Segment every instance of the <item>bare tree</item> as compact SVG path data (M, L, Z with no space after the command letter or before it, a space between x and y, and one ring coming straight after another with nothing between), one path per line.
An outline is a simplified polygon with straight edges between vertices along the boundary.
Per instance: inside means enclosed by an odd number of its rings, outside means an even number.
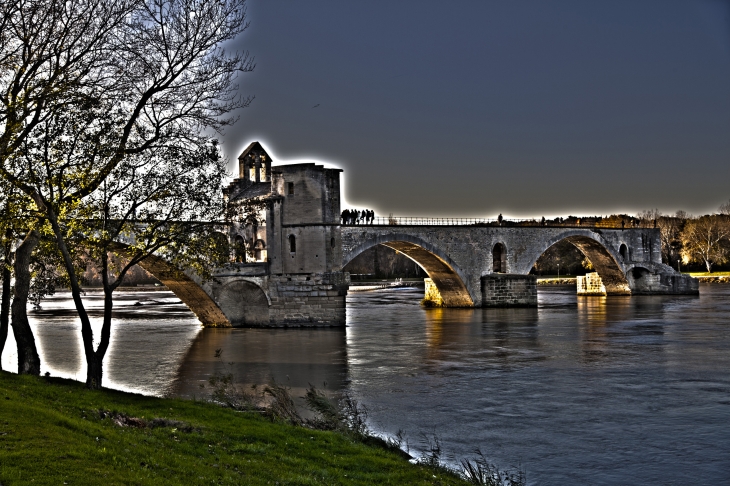
M151 257L162 258L180 268L191 269L202 278L209 277L211 268L221 265L229 260L227 237L217 230L223 214L222 200L210 196L222 193L222 183L226 175L226 161L219 156L217 146L208 144L195 153L167 149L126 158L105 180L101 188L84 199L83 207L68 219L65 226L70 232L66 239L75 238L77 246L88 250L88 256L100 267L104 294L104 311L99 345L95 350L86 348L90 343L84 339L88 368L86 381L100 388L103 378L102 362L109 346L112 321L113 293L123 282L131 268Z
M671 265L677 262L681 254L681 242L680 235L686 220L669 216L661 216L657 221L657 226L660 231L660 236L662 259L664 263Z
M139 8L139 0L18 0L0 3L0 168L5 178L20 184L19 176L5 169L5 160L13 154L35 128L55 112L63 111L68 104L77 103L95 91L95 84L110 86L112 79L106 76L114 66L111 62L116 44L116 33L135 8Z
M662 214L659 210L655 208L655 209L644 210L637 215L641 227L656 227L658 223L659 218L661 218Z
M3 21L10 29L3 33L0 82L5 106L16 104L23 90L34 92L34 102L0 114L5 129L0 138L0 175L31 197L50 224L67 271L73 299L81 320L84 350L88 366L87 385L92 388L101 386L101 364L93 348L93 333L81 297L81 288L74 263L71 216L97 191L103 191L105 183L125 160L160 152L188 157L207 143L207 132L219 132L235 121L232 112L249 104L251 100L237 95L236 76L255 67L247 54L225 52L221 46L247 28L245 0L145 0L122 2L115 0L38 0L32 3L36 12L51 9L60 28L28 33L29 14L27 9L4 7L7 14ZM45 67L42 75L26 75L21 71L35 65ZM53 145L62 147L50 157L37 157ZM90 6L96 8L96 16L85 12ZM75 33L76 44L64 41ZM16 85L28 86L17 91Z
M698 218L688 219L681 233L682 249L683 257L689 261L696 261L704 264L708 272L712 272L712 265L725 262L728 256L727 241L730 236L730 218L725 216L707 215Z
M720 214L726 216L730 216L730 201L729 201L727 202L726 202L721 205L720 206L718 210Z

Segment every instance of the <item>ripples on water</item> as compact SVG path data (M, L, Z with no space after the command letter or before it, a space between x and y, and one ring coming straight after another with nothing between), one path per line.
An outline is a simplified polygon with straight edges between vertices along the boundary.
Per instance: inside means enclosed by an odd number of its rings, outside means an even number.
M438 434L453 459L469 455L476 446L501 467L519 463L526 469L530 484L722 484L730 481L730 286L702 286L700 297L641 296L633 297L576 297L574 289L540 290L538 309L423 309L418 303L423 290L405 289L352 293L348 298L347 329L201 330L192 314L169 292L120 293L106 370L109 386L159 395L200 396L210 373L231 371L242 383L265 383L272 376L300 395L309 382L335 392L347 387L370 408L373 428L385 432L406 431L412 447L418 448L421 434ZM44 311L31 314L45 369L56 375L84 378L77 319L66 294L44 302ZM100 295L89 294L96 326L100 325ZM3 356L3 367L15 366L10 352L15 345L10 338ZM217 348L223 348L223 360L213 358Z

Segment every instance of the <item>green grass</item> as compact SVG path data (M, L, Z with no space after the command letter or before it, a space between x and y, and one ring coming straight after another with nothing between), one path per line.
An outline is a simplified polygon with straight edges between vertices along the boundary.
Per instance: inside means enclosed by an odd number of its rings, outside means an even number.
M395 452L353 441L338 433L318 431L276 423L252 413L242 413L207 403L177 399L162 399L110 390L89 391L80 383L69 380L23 376L0 371L0 485L5 486L19 484L102 484L106 485L179 484L266 484L276 485L348 484L467 484L457 477L442 470L412 464ZM150 422L154 417L182 423L168 423L162 426L139 428L118 426L109 418L100 418L99 410L115 411Z
M730 271L718 271L716 272L711 272L713 273L705 272L681 272L688 275L689 275L693 277L711 277L730 276Z

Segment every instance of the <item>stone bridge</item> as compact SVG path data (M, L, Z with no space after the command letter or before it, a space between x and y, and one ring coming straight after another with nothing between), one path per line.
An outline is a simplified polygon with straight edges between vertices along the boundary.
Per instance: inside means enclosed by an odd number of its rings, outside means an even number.
M590 284L604 294L663 294L698 293L698 282L661 263L658 229L633 228L629 229L579 225L573 226L541 222L488 221L420 220L420 224L413 224L414 219L378 218L369 225L344 225L341 218L340 169L332 169L311 163L272 166L271 157L258 142L252 142L239 157L239 176L224 190L224 198L230 209L240 212L240 217L221 226L222 236L231 246L231 262L215 272L212 280L203 282L189 271L180 271L161 258L153 257L140 264L166 285L191 309L205 326L319 326L344 325L349 274L342 269L361 252L376 245L385 245L404 254L416 262L428 273L426 301L449 307L537 305L536 278L528 274L536 261L551 245L564 240L571 242L589 258L600 277L591 277Z
M551 246L565 239L576 246L591 262L603 283L606 295L667 294L698 294L698 284L696 280L680 274L661 262L659 229L650 228L589 228L578 226L509 226L505 225L491 225L350 225L341 227L343 267L363 251L380 244L402 253L420 265L428 274L441 297L443 305L449 307L470 307L474 306L536 304L536 293L532 291L534 278L527 275L539 257Z

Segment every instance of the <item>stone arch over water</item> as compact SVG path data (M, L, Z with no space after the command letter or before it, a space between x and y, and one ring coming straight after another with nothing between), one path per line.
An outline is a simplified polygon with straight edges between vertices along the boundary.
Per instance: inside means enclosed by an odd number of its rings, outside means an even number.
M610 247L597 239L591 231L572 230L561 234L546 241L544 247L531 261L529 268L531 268L541 255L553 245L562 241L567 241L574 245L591 263L603 282L607 295L631 295L630 285L622 266L623 258Z
M364 251L376 245L383 245L403 254L419 265L429 276L438 290L445 307L473 307L474 303L460 270L444 253L428 244L419 238L405 234L387 234L389 235L369 239L347 252L343 260L343 267Z
M225 313L233 327L248 326L267 326L270 322L269 310L270 302L268 296L260 286L253 282L245 279L240 279L225 283L216 293L216 300Z
M156 278L171 291L193 312L203 325L207 327L231 327L231 322L216 303L203 289L198 283L176 267L163 259L153 255L137 264Z

